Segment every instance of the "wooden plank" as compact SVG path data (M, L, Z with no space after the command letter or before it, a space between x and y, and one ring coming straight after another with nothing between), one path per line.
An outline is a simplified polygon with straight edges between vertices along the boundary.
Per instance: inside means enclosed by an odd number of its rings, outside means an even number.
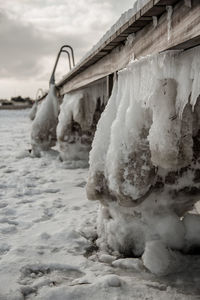
M115 46L116 45L110 45L110 44L106 46L105 49L109 51L113 49Z
M147 11L144 15L145 16L160 16L166 9L166 7L164 6L153 6L152 8Z
M135 16L136 20L140 19L141 15L141 10L137 12Z
M196 37L188 41L182 43L178 45L174 46L171 48L168 49L170 50L179 50L184 49L184 50L192 48L197 46L200 45L200 36L198 37Z
M151 21L152 20L152 16L141 16L139 19L139 21Z
M141 20L144 18L142 17L138 20L136 20L136 23L135 21L134 26L139 27L140 27L140 28L145 26L150 22L152 21L152 17L151 16L147 18L149 19Z
M129 20L128 22L128 26L130 26L135 23L136 19L136 15L133 15Z
M127 32L129 34L135 32L139 30L143 27L145 26L143 26L131 26L124 31L125 32ZM146 25L148 23L144 24Z
M141 17L142 11L141 9L136 15L134 15L122 26L109 38L97 49L88 57L64 77L68 79L68 80L74 77L78 73L80 73L76 71L81 68L80 67L84 66L84 69L92 64L97 61L102 55L98 53L101 52L102 49L105 50L105 48L110 46L111 47L109 51L115 47L112 46L116 46L118 45L126 39L122 37L128 37L127 32L128 34L133 33L135 33L140 30L143 26L146 26L146 22L150 22L152 21L151 14L156 15L160 14L160 11L155 11L155 10L150 13L150 16L146 15L145 17L145 15ZM149 4L148 2L143 9L143 13L148 14L148 9L153 9L152 6L154 2L154 0L149 0ZM139 22L144 22L142 23L144 24L140 23L140 26L134 26L135 21L136 23L136 17L140 19L137 20ZM92 58L96 56L97 58L95 59ZM126 35L122 35L123 32Z
M137 58L169 49L187 49L193 46L200 44L200 0L193 0L192 8L188 8L187 6L183 5L183 1L179 1L173 11L172 18L172 26L170 36L168 36L168 26L167 13L165 12L158 20L158 24L154 29L152 22L141 30L136 33L136 36L132 45L126 45L115 50L115 49L85 70L73 78L68 77L65 85L61 91L62 94L74 89L77 89L98 79L123 68L124 68L133 57ZM58 85L63 86L63 81Z
M119 43L114 42L110 42L108 46L107 44L106 47L109 46L115 46Z
M154 6L154 1L152 0L150 1L140 10L141 12L141 16L146 15L150 9L152 9Z
M200 36L200 4L199 0L193 0L193 7L189 8L183 5L183 1L180 1L173 10L170 37L168 35L168 27L167 12L162 16L158 22L158 26L154 29L152 25L147 29L145 29L138 33L138 38L134 45L135 55L137 57L142 56L153 53L157 53L164 50L171 49L178 45L185 43L185 47L187 47L187 43L193 38Z
M174 5L179 1L177 0L154 0L154 5L165 5L163 6L170 5L168 6L173 5Z
M123 36L119 36L115 38L114 41L118 42L122 42L122 41L126 40L126 37Z

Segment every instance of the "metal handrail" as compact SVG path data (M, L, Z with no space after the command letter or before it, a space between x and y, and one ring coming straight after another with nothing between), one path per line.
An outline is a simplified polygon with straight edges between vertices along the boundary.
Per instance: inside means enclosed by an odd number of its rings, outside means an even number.
M72 68L71 63L71 59L69 51L65 50L63 50L61 51L67 53L68 57L69 67L70 71Z
M74 52L74 51L72 47L69 45L63 45L61 48L61 50L65 48L69 48L71 52L72 60L73 64L73 68L75 65Z
M36 93L36 97L35 99L36 103L42 96L43 98L44 92L42 88L39 88ZM41 95L39 98L39 94L41 91Z
M73 66L75 66L74 53L73 48L69 45L63 45L60 49L57 56L54 66L50 79L49 84L55 84L55 72L60 56L62 52L66 52L70 53L66 50L63 49L65 48L69 48L71 52L72 58ZM71 59L70 62L71 64Z

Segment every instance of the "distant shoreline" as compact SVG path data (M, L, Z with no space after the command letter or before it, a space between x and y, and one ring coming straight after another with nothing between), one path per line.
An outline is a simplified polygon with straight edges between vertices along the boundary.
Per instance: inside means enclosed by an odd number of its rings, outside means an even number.
M0 110L17 110L24 109L28 109L32 107L32 105L7 105L9 106L6 105L4 106L0 106Z

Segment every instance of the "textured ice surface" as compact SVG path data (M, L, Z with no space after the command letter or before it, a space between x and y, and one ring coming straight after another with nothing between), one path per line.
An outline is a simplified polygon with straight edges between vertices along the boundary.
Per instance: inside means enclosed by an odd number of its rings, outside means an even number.
M81 165L83 160L88 166L88 159L89 153L96 128L96 125L103 110L105 106L106 98L106 86L105 81L100 84L94 85L88 88L67 94L64 97L59 117L59 121L57 129L57 133L60 155L62 160L70 162L73 161L80 161Z
M160 240L166 248L177 249L185 249L186 245L185 235L187 229L180 218L191 209L200 196L199 159L200 115L198 98L200 94L199 74L200 48L198 47L185 52L173 51L147 57L134 61L118 74L118 79L115 83L112 95L98 124L90 155L90 169L87 187L88 198L92 200L100 200L102 205L99 216L99 224L98 228L99 236L98 244L105 250L106 246L127 256L132 255L139 256L147 249L151 256L153 252L146 248L146 242Z
M157 275L164 275L176 271L178 271L174 269L177 268L177 262L178 260L175 253L174 253L167 248L166 244L158 240L155 240L151 241L146 243L146 244L144 253L142 257L145 267L151 271L153 273Z
M66 165L58 160L58 152L50 150L42 154L40 158L33 158L29 156L30 140L29 134L31 125L27 110L22 111L0 110L0 117L0 219L0 300L21 300L25 299L36 300L66 300L78 299L82 300L139 299L194 300L199 297L200 259L198 255L194 257L188 256L183 272L173 274L166 278L152 276L144 268L141 260L132 258L125 259L117 254L109 255L95 248L98 202L87 201L84 188L85 183L88 173L86 169L66 169Z
M184 217L183 222L185 227L186 235L185 233L186 247L186 252L187 250L192 251L196 246L199 250L200 248L200 215L194 214L188 214Z
M33 152L35 155L39 155L40 151L43 150L47 150L54 146L56 142L56 129L58 121L59 106L58 99L56 95L56 89L54 85L50 85L49 92L45 99L42 103L40 109L38 110L33 122L32 126L31 135L31 141Z

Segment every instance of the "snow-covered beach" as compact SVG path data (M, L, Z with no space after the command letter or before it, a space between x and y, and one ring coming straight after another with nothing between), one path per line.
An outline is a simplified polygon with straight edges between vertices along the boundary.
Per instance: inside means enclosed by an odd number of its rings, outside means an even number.
M98 206L98 201L88 201L86 197L85 188L88 173L87 169L74 169L59 160L57 150L48 152L40 158L33 158L29 155L30 141L30 129L31 123L29 119L27 110L19 111L0 111L0 154L1 158L0 169L0 300L40 299L65 300L78 299L82 300L93 299L99 300L112 299L118 300L131 299L199 299L200 256L178 256L182 261L181 268L171 275L163 277L157 277L151 274L144 268L141 260L136 258L125 258L112 256L99 251L95 244Z

